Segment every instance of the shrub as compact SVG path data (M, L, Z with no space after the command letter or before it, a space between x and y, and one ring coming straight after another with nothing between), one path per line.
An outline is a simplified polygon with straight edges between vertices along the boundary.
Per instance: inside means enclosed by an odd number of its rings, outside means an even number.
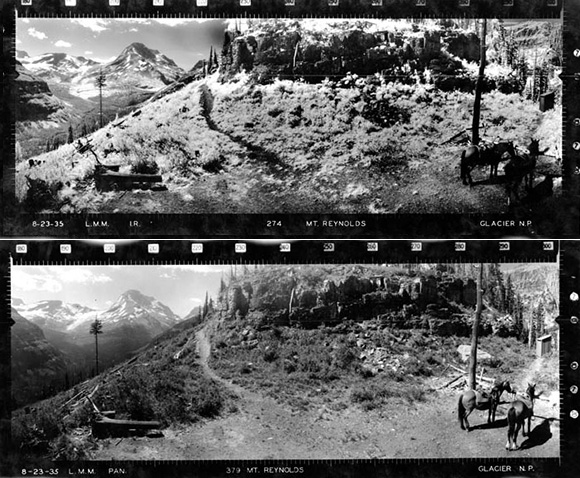
M134 174L157 174L159 171L159 166L154 160L150 159L141 158L137 158L131 162L131 172Z
M278 352L276 349L272 348L267 348L263 353L263 358L265 362L273 362L277 360L278 356Z

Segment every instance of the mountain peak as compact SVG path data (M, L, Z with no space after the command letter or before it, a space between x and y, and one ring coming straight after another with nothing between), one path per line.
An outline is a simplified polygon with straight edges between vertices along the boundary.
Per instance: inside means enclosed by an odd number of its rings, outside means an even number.
M134 300L140 300L144 299L153 300L153 298L145 295L139 291L134 289L130 289L126 291L119 297L124 298L126 298Z
M138 42L133 42L129 46L125 48L121 55L122 56L134 52L143 57L147 59L153 60L159 52L151 49L142 43Z

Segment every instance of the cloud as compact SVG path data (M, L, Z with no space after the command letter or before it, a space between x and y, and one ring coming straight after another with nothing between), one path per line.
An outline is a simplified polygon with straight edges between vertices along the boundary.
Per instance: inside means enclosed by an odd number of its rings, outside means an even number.
M220 273L225 270L229 270L230 265L206 265L182 264L180 265L165 265L159 266L165 271L183 271L197 273Z
M83 53L86 55L92 55L93 53L93 51L88 51L88 50Z
M69 48L73 45L72 44L68 42L62 40L58 40L58 41L53 44L57 47L68 48Z
M90 284L112 282L112 278L104 274L99 274L86 269L74 267L65 267L62 269L63 275L59 274L60 268L53 269L59 276L62 281L67 283Z
M53 277L45 275L44 273L37 274L31 273L17 267L13 267L12 270L11 281L13 290L18 291L47 291L53 293L60 292L63 288L61 283Z
M87 28L96 33L100 33L109 29L108 23L106 20L94 18L89 19L71 19L72 22L85 28Z
M42 40L48 38L46 34L37 30L34 28L29 28L28 30L28 34L33 37Z
M198 303L200 304L204 302L204 300L197 298L191 298L190 301L193 302Z

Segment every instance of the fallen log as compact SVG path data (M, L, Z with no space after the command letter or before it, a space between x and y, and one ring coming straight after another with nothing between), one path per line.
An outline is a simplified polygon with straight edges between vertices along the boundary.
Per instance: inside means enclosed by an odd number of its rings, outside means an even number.
M466 371L461 369L461 368L454 366L456 365L450 364L448 365L457 371L463 374L464 374L468 373Z
M162 183L162 176L157 174L138 174L122 173L110 171L102 171L102 170L95 175L95 185L98 191L108 191L115 188L120 189L133 189L140 185L154 183Z
M160 422L156 421L139 421L115 419L104 417L99 417L92 422L92 430L93 436L99 438L128 436L137 431L153 429L159 429L161 426Z
M455 382L463 378L463 375L459 375L461 376L456 377L439 388L440 389L442 389L448 387Z

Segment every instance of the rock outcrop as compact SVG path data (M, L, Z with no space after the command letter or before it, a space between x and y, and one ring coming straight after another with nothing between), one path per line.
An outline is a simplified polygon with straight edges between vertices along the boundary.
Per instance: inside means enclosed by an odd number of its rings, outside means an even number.
M462 69L460 62L452 61L452 54L472 61L479 58L479 41L476 35L450 29L434 31L414 29L408 30L377 31L369 28L362 21L355 27L350 23L336 23L323 31L309 30L290 21L273 20L261 22L243 33L231 31L226 32L220 63L220 79L226 82L241 71L255 73L258 79L290 76L303 77L308 81L319 81L331 75L342 76L349 72L356 73L360 76L372 74L383 71L390 74L407 65L421 72L433 59L447 66L445 73L453 74Z
M17 106L16 110L16 121L35 121L47 119L51 114L55 113L64 108L63 102L54 96L50 90L46 82L38 78L28 71L16 60L16 71L17 75L15 83L16 89Z

